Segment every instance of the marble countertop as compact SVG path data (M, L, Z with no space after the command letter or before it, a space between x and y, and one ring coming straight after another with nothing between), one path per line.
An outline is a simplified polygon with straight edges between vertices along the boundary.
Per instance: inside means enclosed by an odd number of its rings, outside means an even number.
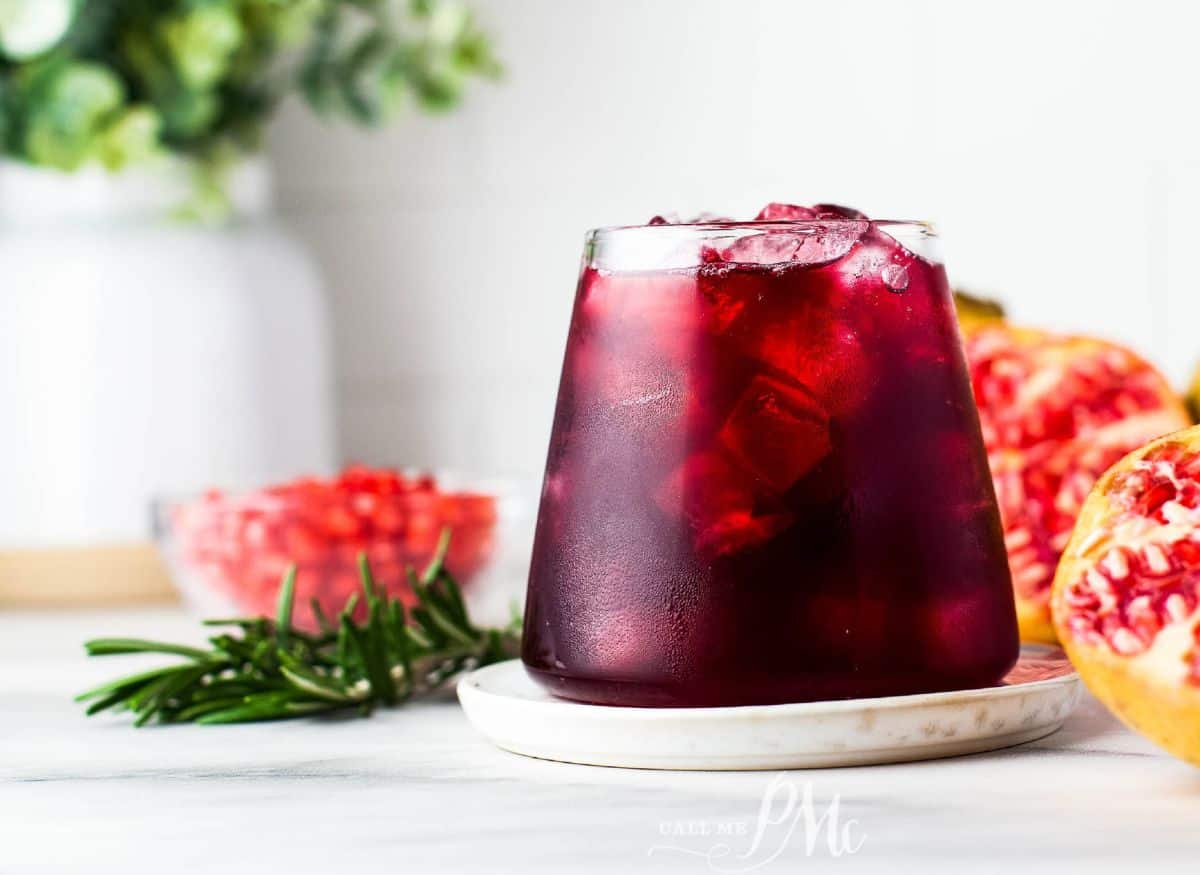
M593 768L526 759L493 748L471 729L453 698L339 723L303 721L230 727L171 727L134 730L121 717L85 719L70 694L146 662L126 657L86 660L79 645L87 637L117 634L183 640L200 638L197 625L178 610L159 609L116 613L4 613L0 622L0 872L381 872L881 872L1100 871L1195 872L1200 858L1200 771L1165 755L1122 727L1089 697L1056 735L1012 750L919 764L789 773L675 773Z

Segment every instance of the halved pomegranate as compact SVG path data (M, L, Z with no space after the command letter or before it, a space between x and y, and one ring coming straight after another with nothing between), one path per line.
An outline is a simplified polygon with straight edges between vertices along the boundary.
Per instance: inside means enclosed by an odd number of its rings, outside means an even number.
M1062 336L1016 327L991 319L964 324L965 347L1003 523L1023 641L1055 641L1048 605L1049 592L1057 563L1070 536L1082 503L1099 476L1129 451L1150 440L1190 425L1186 412L1164 377L1148 363L1122 346L1086 337Z
M1052 599L1053 620L1062 643L1090 689L1126 723L1177 756L1200 765L1200 425L1153 442L1125 457L1102 477L1086 501L1055 578Z

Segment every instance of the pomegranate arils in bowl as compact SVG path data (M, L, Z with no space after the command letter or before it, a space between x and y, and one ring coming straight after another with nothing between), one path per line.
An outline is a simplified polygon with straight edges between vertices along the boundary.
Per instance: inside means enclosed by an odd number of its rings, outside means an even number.
M297 564L296 624L311 628L315 622L309 601L315 598L330 616L340 610L348 597L359 589L357 557L366 555L377 581L395 597L408 598L407 567L423 568L434 555L443 529L452 532L445 565L466 586L485 567L494 552L497 509L495 496L478 492L445 489L429 475L407 476L395 470L354 466L332 479L304 478L246 493L210 492L194 500L175 503L165 507L163 546L175 578L188 597L207 609L226 606L248 614L270 614L285 568Z

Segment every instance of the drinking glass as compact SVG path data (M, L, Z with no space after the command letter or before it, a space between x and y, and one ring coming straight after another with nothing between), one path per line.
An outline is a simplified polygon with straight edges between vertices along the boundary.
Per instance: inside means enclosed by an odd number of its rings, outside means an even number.
M523 660L531 676L558 696L595 703L642 706L718 706L868 697L976 687L997 683L1015 661L1018 649L1014 606L1002 532L946 275L928 224L847 219L723 222L607 228L589 232L572 314L538 518L528 589Z

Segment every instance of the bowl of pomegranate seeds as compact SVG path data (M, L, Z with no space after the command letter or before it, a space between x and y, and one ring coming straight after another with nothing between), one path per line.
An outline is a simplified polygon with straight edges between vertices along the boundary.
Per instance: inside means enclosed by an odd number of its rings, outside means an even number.
M413 601L406 569L412 567L419 573L434 556L444 530L451 532L445 565L468 593L495 564L505 496L493 486L466 488L447 478L404 473L395 469L351 466L334 478L308 477L245 492L210 491L189 500L161 502L157 510L158 539L176 583L187 602L204 613L233 611L240 615L272 615L283 575L291 564L297 565L295 620L300 627L314 628L317 623L311 604L314 598L328 616L335 617L352 594L361 591L357 557L366 555L377 583L402 600Z

